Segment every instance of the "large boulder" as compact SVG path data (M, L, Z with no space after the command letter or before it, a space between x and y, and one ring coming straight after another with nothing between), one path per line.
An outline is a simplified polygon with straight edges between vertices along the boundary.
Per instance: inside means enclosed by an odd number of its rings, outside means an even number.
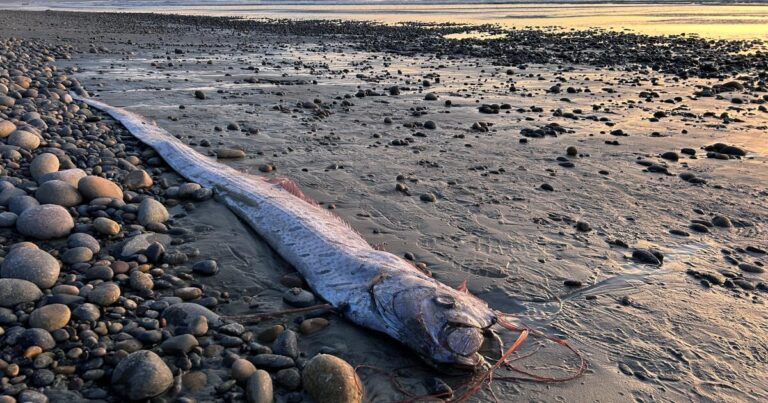
M78 189L83 196L88 200L99 198L110 198L122 200L123 198L123 192L116 184L107 179L96 176L87 176L79 180L78 185Z
M12 249L0 266L0 277L5 278L13 278L26 280L31 282L43 289L51 288L57 280L60 272L60 264L55 258L46 252L37 248L27 247Z
M33 302L39 300L43 295L42 291L33 283L25 280L10 278L0 278L0 307L5 307L9 308L21 303Z
M21 214L17 220L16 225L17 230L24 235L43 240L55 239L69 235L74 227L74 221L72 217L66 209L57 205L46 204L27 209Z

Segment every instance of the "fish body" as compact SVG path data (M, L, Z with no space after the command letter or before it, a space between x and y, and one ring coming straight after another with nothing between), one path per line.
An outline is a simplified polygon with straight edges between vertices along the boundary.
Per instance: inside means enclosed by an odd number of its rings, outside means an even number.
M375 249L337 216L302 197L289 181L271 182L263 177L243 173L196 152L169 133L138 114L91 99L71 94L74 98L107 113L124 125L135 137L152 148L178 173L187 179L213 189L219 196L221 201L250 226L302 275L314 292L339 310L349 320L357 324L386 334L416 351L432 364L475 368L484 363L479 353L485 331L496 322L496 315L485 302L468 293L451 288L424 274L409 262L393 254Z

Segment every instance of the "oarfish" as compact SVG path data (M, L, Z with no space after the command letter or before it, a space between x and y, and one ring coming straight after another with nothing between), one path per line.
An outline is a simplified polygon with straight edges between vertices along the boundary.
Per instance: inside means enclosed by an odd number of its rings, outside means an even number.
M91 99L72 94L73 98L107 113L121 123L138 139L155 150L175 171L187 179L213 189L223 203L242 219L303 276L314 292L336 308L349 320L357 324L386 334L414 350L432 364L475 368L485 362L479 353L486 331L498 321L495 312L482 300L466 292L449 287L423 273L408 261L385 251L375 249L343 220L304 197L293 182L286 180L272 180L238 171L197 152L166 131L138 114Z

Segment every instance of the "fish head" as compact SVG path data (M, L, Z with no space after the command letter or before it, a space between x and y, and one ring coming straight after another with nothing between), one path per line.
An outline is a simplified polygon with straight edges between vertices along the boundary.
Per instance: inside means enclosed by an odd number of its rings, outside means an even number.
M479 352L485 340L489 328L496 323L496 316L486 303L473 295L455 290L430 279L425 279L419 284L411 284L391 293L391 300L384 313L390 327L396 327L400 341L417 351L425 360L437 367L449 367L463 369L475 369L483 365L485 361Z

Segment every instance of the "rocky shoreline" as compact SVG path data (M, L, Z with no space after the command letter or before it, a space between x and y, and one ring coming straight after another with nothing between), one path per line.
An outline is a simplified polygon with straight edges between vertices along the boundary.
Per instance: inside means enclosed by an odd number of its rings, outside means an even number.
M1 402L78 401L84 398L99 401L143 400L159 396L180 402L193 401L181 391L196 390L206 383L204 368L232 368L216 388L216 397L227 400L243 398L250 402L273 401L273 380L264 369L273 370L276 384L292 402L291 391L301 390L302 378L310 394L327 395L328 385L313 380L321 374L340 381L335 392L357 396L354 372L348 364L331 356L319 355L310 361L300 355L297 342L299 335L320 331L328 322L321 317L309 318L294 329L279 325L257 334L234 321L225 320L211 310L230 299L227 292L208 288L198 282L198 277L215 275L219 270L216 260L205 259L198 250L183 248L195 230L176 225L176 220L212 196L212 192L194 183L187 183L171 171L155 153L137 141L115 121L72 100L69 91L87 94L76 79L52 65L53 60L70 57L68 48L12 39L0 42L0 130L4 166L0 184L0 233L3 243L0 277L0 398ZM298 288L286 301L302 308L307 305Z
M117 97L157 119L191 146L266 175L286 172L373 241L398 242L389 247L450 285L470 277L470 289L496 306L538 318L534 324L576 340L590 357L590 374L581 382L554 387L506 385L503 394L529 399L592 397L604 401L632 395L637 399L693 397L724 398L720 386L765 391L756 375L734 376L764 366L760 323L765 292L764 169L758 134L765 127L766 55L751 42L708 41L689 37L655 37L596 31L560 32L521 30L493 40L447 40L443 36L468 30L456 25L393 27L360 22L262 21L168 15L11 12L0 18L0 154L4 160L0 187L0 256L0 401L108 401L346 401L358 399L363 386L372 401L390 401L404 398L387 377L393 373L419 394L451 394L449 386L415 356L370 332L354 329L326 309L271 320L248 321L245 314L319 304L300 278L264 246L259 261L226 242L258 239L224 215L208 190L182 179L113 120L71 99L69 91ZM353 365L386 366L385 375L361 373L359 380L346 360ZM332 374L340 395L330 395L318 374ZM180 86L201 76L213 77L193 89ZM239 118L215 114L229 107L236 108ZM697 325L712 320L714 328L702 333ZM138 64L141 74L119 76ZM247 270L229 270L235 260ZM491 26L470 29L499 33ZM730 350L755 352L746 358Z

